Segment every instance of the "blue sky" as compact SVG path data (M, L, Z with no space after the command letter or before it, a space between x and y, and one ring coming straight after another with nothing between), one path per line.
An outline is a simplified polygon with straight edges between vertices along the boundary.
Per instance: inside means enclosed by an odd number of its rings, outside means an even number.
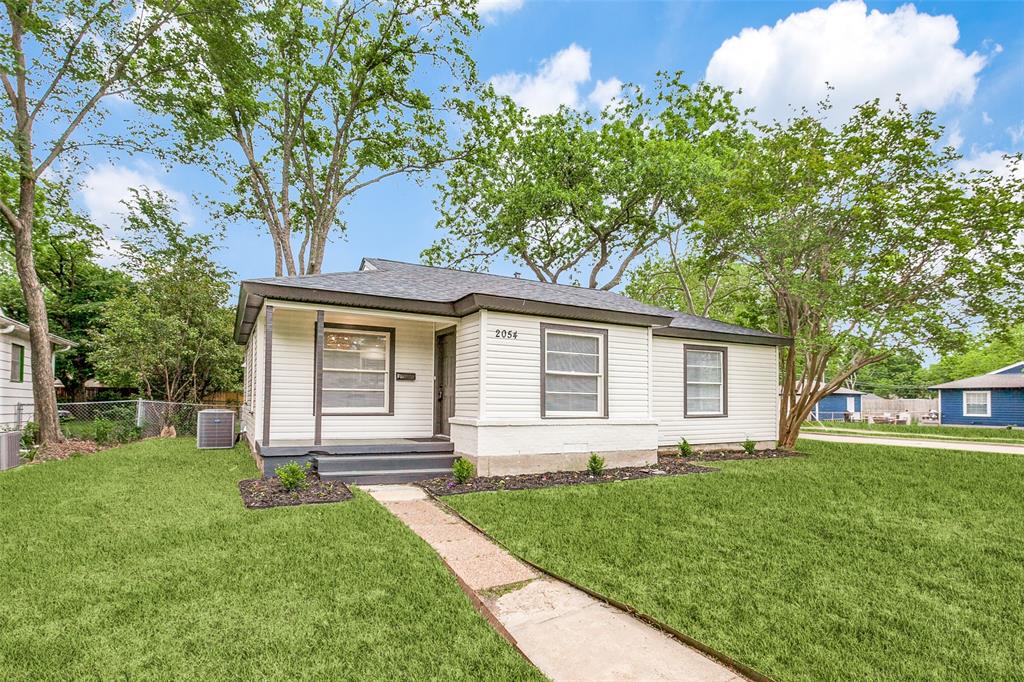
M831 3L755 2L536 2L517 0L480 0L486 26L471 46L481 77L538 112L563 104L595 110L613 94L621 81L650 85L657 70L684 70L691 81L706 77L749 93L746 101L764 116L785 112L787 104L810 104L820 99L826 80L835 84L837 109L873 97L902 92L913 107L935 109L947 130L947 141L960 149L967 164L999 170L1001 152L1024 151L1024 2ZM433 187L395 178L365 191L344 208L349 233L328 246L323 271L353 270L363 255L412 260L437 237ZM150 160L137 158L95 163L78 198L81 206L116 237L118 202L129 186L143 184L170 191L182 204L184 217L199 230L206 222L206 209L192 197L216 195L223 189L198 168L161 168ZM273 275L273 252L269 237L254 224L231 225L219 258L242 278ZM521 268L498 266L503 273Z

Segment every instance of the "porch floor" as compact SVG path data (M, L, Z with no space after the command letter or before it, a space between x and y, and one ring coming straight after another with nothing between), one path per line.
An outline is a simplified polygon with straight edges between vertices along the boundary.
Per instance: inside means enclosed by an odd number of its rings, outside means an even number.
M424 437L420 438L354 439L325 439L318 445L314 445L312 439L301 440L273 439L270 446L258 444L259 455L266 457L284 457L308 455L358 455L420 453L451 453L455 448L449 439L442 437Z

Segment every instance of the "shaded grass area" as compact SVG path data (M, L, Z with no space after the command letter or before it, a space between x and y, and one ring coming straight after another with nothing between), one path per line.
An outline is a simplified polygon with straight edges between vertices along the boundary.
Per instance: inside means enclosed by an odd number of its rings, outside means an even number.
M806 458L725 462L720 473L588 486L456 496L446 500L517 553L565 577L629 604L721 651L780 680L1020 679L1024 658L1024 457L801 441Z
M258 475L243 449L198 451L190 439L144 441L85 457L18 468L0 475L0 575L5 576L0 611L0 680L80 679L540 679L540 675L484 622L430 548L364 493L346 503L253 511L242 508L236 481Z
M869 424L861 422L840 422L819 424L807 421L803 428L809 431L825 431L836 429L862 431L887 436L896 435L929 436L947 439L998 441L1024 444L1024 428L1009 429L1005 428L961 426L935 426L921 425Z

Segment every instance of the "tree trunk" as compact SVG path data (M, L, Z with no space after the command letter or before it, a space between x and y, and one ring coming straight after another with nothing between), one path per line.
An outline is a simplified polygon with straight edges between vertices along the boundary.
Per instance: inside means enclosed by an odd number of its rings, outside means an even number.
M15 239L15 256L20 285L26 305L30 333L32 386L34 401L34 422L39 426L39 438L41 445L63 440L58 421L51 348L47 315L43 293L35 268L32 241L32 229L34 221L35 180L23 176L21 180L21 213L17 224L11 226Z

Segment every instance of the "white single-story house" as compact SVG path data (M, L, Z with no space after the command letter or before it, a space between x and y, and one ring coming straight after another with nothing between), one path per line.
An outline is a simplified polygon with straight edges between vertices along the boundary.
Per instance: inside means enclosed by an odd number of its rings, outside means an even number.
M31 377L32 355L29 339L29 326L5 316L0 311L0 425L12 429L20 428L33 419L34 403ZM75 345L72 341L50 333L50 340L54 351L71 348Z
M788 338L640 303L617 293L367 257L356 272L248 280L241 283L235 330L236 341L246 346L242 423L245 435L265 475L287 460L313 460L322 476L360 482L413 480L450 471L451 459L461 455L473 461L480 476L583 468L592 452L603 456L608 467L653 464L660 448L674 448L683 437L696 446L735 444L751 438L764 447L776 444L778 421L778 347L791 343Z

